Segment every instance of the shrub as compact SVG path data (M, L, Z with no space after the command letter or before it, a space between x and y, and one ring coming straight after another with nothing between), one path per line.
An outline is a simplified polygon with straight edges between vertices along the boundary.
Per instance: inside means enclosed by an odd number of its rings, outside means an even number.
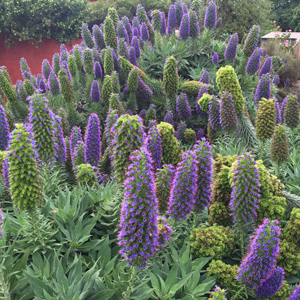
M219 226L214 224L213 226L207 228L204 224L199 228L195 228L192 233L189 239L189 243L191 246L191 252L194 257L211 257L215 259L221 259L230 255L233 250L234 246L234 241L235 237L233 231L228 227Z

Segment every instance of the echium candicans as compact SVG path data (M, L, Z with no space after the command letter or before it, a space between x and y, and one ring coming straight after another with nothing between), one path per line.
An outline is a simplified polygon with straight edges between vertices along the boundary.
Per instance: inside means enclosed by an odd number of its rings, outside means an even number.
M265 61L259 72L259 77L262 77L264 74L271 73L272 65L272 57L268 57Z
M231 93L227 93L226 91L222 93L220 101L220 117L222 130L223 130L230 133L234 131L237 127L238 120L233 101Z
M196 109L196 113L202 115L206 115L207 113L203 111L200 107L198 101L199 103L199 101L202 97L204 94L208 94L207 88L204 86L202 87L200 87L196 100L196 105L195 103Z
M179 93L181 94L177 97L176 104L176 109L178 116L180 120L184 120L188 119L191 115L191 109L188 102L187 95L184 93Z
M167 111L164 118L164 122L171 124L173 127L174 125L174 121L173 112L171 111Z
M175 32L174 31L176 27L176 10L175 5L171 5L169 8L168 15L167 33L169 35L170 35Z
M133 65L137 66L137 61L136 52L134 47L130 47L129 50L129 60Z
M173 232L172 228L167 224L167 222L166 218L162 216L158 216L158 223L159 239L158 241L160 250L162 250L164 245L166 244L166 242L170 241L172 232Z
M54 117L54 127L53 125L54 131L54 141L55 159L56 161L63 165L65 165L67 158L67 154L66 145L62 128L62 124L61 117L56 115Z
M118 38L124 38L124 39L128 44L129 42L129 36L124 24L123 23L122 21L118 21L117 26L117 34Z
M147 26L147 24L146 23L142 23L141 26L140 32L141 38L143 41L148 41L149 39L149 32Z
M218 64L219 62L219 56L217 52L214 52L213 56L212 57L212 63L214 64Z
M208 108L209 115L210 125L213 130L217 130L221 129L220 109L220 101L214 96L210 99L209 103Z
M103 75L103 73L102 68L99 62L97 61L95 61L94 66L94 73L95 79L100 79Z
M289 300L299 300L300 298L300 285L297 286L297 287L293 292L288 299Z
M10 139L10 134L9 127L6 116L6 112L3 106L1 104L0 106L0 151L2 151L6 150L7 147Z
M43 75L46 80L47 82L52 69L50 65L48 60L46 59L44 59L42 63L42 71Z
M101 152L101 144L100 127L100 123L98 115L94 113L93 113L89 116L88 123L85 138L85 162L93 166L97 166L100 160Z
M213 161L212 150L211 146L208 141L207 142L205 138L201 138L203 139L197 141L195 145L193 150L196 155L197 163L197 171L198 175L197 186L197 190L195 196L195 210L199 212L203 211L205 207L209 206L211 198L212 190L211 183L212 185L213 169Z
M190 22L189 13L186 13L182 18L182 20L180 24L179 33L179 37L184 40L188 39L190 35Z
M157 10L152 11L151 15L152 19L152 24L153 28L155 31L159 31L161 27L161 13L160 11L156 9Z
M75 149L76 145L78 142L82 142L82 138L81 129L79 127L75 126L76 127L73 127L71 131L70 141L70 145L71 155L72 153Z
M200 82L207 84L209 84L209 81L210 75L208 71L204 71L199 81Z
M129 20L127 16L123 16L122 19L122 21L125 27L129 37L129 41L131 41L132 37L132 28Z
M135 150L130 157L130 162L128 166L124 183L124 199L122 204L120 222L120 231L118 237L121 256L126 259L130 265L136 265L141 268L145 266L149 258L157 251L159 246L158 217L158 204L155 192L155 183L152 165L152 160L150 154L144 145L139 150Z
M174 5L175 5L176 19L176 26L177 28L180 27L181 22L184 14L183 7L183 5L181 1L179 0L177 0Z
M101 29L98 25L94 24L92 29L93 35L93 37L94 43L98 51L100 51L106 47L104 40L104 35Z
M281 231L280 227L278 226L279 222L277 220L271 221L269 219L265 218L263 222L257 229L255 233L250 240L250 245L248 251L241 264L238 273L237 279L241 280L245 286L249 288L250 290L255 289L260 285L262 281L268 278L272 273L274 269L276 264L276 260L279 254L280 248L280 240L279 238Z
M207 5L207 7L204 20L204 26L209 29L211 29L216 28L217 22L217 9L216 5L214 1L210 1Z
M237 160L232 166L233 180L232 186L231 199L229 205L235 226L243 230L244 229L250 228L255 221L257 216L257 212L260 196L260 191L259 174L254 157L251 153L246 153L240 155Z
M163 12L159 13L161 14L161 22L160 33L164 35L166 34L167 27L165 17L165 13Z
M177 132L177 136L175 132L175 135L179 140L184 141L184 135L187 128L186 122L184 121L180 121L179 125L178 123Z
M90 31L88 27L88 24L86 23L82 23L81 34L81 36L87 46L88 47L92 49L94 47L94 43L91 32Z
M191 11L189 12L190 20L190 37L193 38L198 38L200 34L200 28L198 19L197 14L195 11Z
M136 55L136 58L139 58L141 56L140 43L138 37L134 36L132 39L131 44L132 47L134 47Z
M251 55L258 45L259 40L260 28L258 25L253 25L248 34L243 47L243 51L246 57L250 57Z
M271 95L271 80L269 72L260 78L255 94L255 98L254 100L257 105L261 99L264 98L269 99Z
M49 86L50 93L55 96L55 95L59 95L60 93L60 86L57 78L55 73L53 72L51 72L49 76L48 84Z
M226 60L230 61L228 62L233 62L235 59L237 54L238 38L238 34L236 33L234 33L230 38L227 45L224 56Z
M253 75L258 71L260 64L261 54L261 50L258 46L253 52L250 57L246 66L246 70L245 68L246 73L251 74L249 75Z
M173 218L177 221L184 219L189 215L190 215L194 207L198 176L197 171L197 163L198 163L196 155L193 151L187 151L182 154L182 161L178 165L172 185L170 195L167 214L168 213L172 219Z
M150 120L149 123L149 127L150 127L146 141L147 147L148 150L153 160L153 164L154 170L156 170L160 168L161 164L162 150L161 135L154 120Z

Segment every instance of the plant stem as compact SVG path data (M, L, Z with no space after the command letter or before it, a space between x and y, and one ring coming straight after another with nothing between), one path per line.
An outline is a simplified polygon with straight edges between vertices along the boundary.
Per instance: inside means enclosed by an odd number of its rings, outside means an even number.
M244 238L243 233L244 232L240 231L240 244L242 257L243 257L245 253L244 252Z
M277 163L277 177L279 180L280 170L280 165L281 164Z
M122 296L122 300L128 300L130 299L130 295L131 295L135 279L137 272L135 271L137 271L135 266L131 266L130 270L131 276L130 274L130 278L128 282L128 286L126 291Z
M241 287L239 291L235 294L235 296L230 299L232 300L237 300L241 299L239 298L241 294L245 289L245 286L244 286L242 287Z
M44 249L45 249L45 243L40 231L39 227L37 223L37 217L36 213L35 208L27 210L30 216L31 220L31 221L34 231L36 234L38 238L38 240Z
M264 147L264 143L265 142L261 141L260 157L261 160L263 160Z

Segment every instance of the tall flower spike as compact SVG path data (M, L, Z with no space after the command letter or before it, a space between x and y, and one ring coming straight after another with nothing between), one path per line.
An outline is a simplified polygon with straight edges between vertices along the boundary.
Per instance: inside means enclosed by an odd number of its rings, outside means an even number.
M73 52L76 63L77 68L81 73L82 65L82 53L80 48L78 44L74 46L74 48Z
M104 74L107 75L111 75L111 74L114 70L114 62L112 50L110 47L107 47L105 52L104 61Z
M198 38L200 34L200 28L198 19L196 11L191 11L189 12L190 18L190 37L193 38Z
M262 77L264 74L271 73L272 65L272 57L268 57L265 61L259 72L259 77Z
M209 81L210 75L208 71L204 71L199 81L200 82L207 84L209 84Z
M52 62L52 68L55 73L55 74L59 74L58 73L60 69L60 58L58 53L56 53L53 55Z
M110 46L111 47L115 50L117 50L117 37L114 24L112 19L110 17L106 17L104 25L104 39L106 46Z
M174 33L176 26L176 10L175 5L170 5L168 13L168 19L167 30L167 34L170 35L173 33Z
M193 0L191 4L191 5L190 9L195 12L198 13L200 13L201 4L201 0Z
M217 28L216 27L217 23L217 9L216 5L214 1L210 1L207 6L206 12L204 20L204 26L209 29Z
M142 22L149 23L149 19L146 12L144 7L140 4L138 4L136 12L137 17L140 24L144 23Z
M94 64L94 75L95 79L99 79L102 78L103 74L102 68L99 62L97 60Z
M118 21L117 26L117 34L118 38L124 38L124 39L128 44L130 40L129 41L129 36L124 24L123 23L122 21Z
M179 37L184 40L188 39L190 35L190 22L189 13L186 13L182 18L182 19L179 30Z
M243 51L246 57L250 57L251 55L258 45L259 40L260 28L258 25L253 25L245 40L243 48Z
M269 99L271 95L271 80L269 72L260 78L255 94L255 98L254 100L257 105L261 99L264 98Z
M20 59L20 65L21 73L24 73L25 71L29 73L30 75L31 73L31 72L26 59L23 57L21 58Z
M166 33L167 27L165 17L165 13L163 12L161 12L161 22L160 33L163 35L167 34Z
M156 195L158 199L159 203L159 208L161 212L165 212L167 208L168 202L170 196L170 192L172 184L175 174L175 168L173 165L169 164L165 164L161 169L157 170L156 177Z
M153 28L155 31L159 31L161 26L161 12L159 10L155 9L156 10L152 11L151 15L152 19L152 24Z
M217 130L221 129L220 110L220 102L215 96L211 97L211 98L209 102L209 115L210 125L212 129L216 131Z
M187 128L186 123L185 121L180 121L179 125L178 123L177 132L177 136L175 135L179 140L184 141L185 139L185 132Z
M197 97L196 102L196 113L202 115L206 115L206 112L205 112L201 109L199 105L199 101L202 97L204 94L208 94L207 88L204 86L205 87L200 87Z
M279 85L280 83L280 79L279 75L276 74L273 79L272 83L276 85Z
M275 125L276 121L276 114L275 103L274 99L269 99L263 98L259 103L257 111L256 120L256 136L257 136L259 140L263 141L263 142L271 138L274 132Z
M132 27L135 28L140 28L140 23L137 16L134 16L132 20Z
M129 157L132 152L137 149L143 144L145 136L143 127L141 119L137 116L122 115L118 120L116 124L113 126L112 131L114 137L112 149L113 149L113 163L115 171L115 177L118 182L122 183L125 178L125 173L128 166L130 162Z
M85 161L87 164L91 164L93 166L97 166L100 160L101 152L101 144L100 127L100 123L98 115L94 113L92 113L89 117L88 122L85 139Z
M111 77L112 78L113 90L114 93L119 94L120 92L120 87L119 76L117 72L115 71L113 71Z
M289 95L284 109L284 121L287 126L292 129L296 128L299 124L299 103L297 97L294 95Z
M103 33L99 26L95 24L92 29L94 42L95 45L97 50L100 51L105 48L105 44L104 37Z
M76 145L78 142L82 142L82 138L81 129L78 127L76 126L72 128L70 138L70 145L71 155L75 149Z
M161 134L160 134L155 121L152 120L148 123L150 123L149 128L151 124L152 125L150 129L149 130L147 140L147 148L152 157L154 170L155 170L159 169L161 165L162 147L161 138Z
M233 102L231 94L231 93L226 92L226 91L222 93L220 101L221 102L220 107L221 126L224 131L229 133L234 131L237 127L238 120Z
M44 96L40 94L36 94L31 97L30 98L29 119L32 126L32 131L34 135L34 139L36 143L36 148L38 152L40 159L44 161L49 161L53 158L54 154L54 145L53 126L52 121L49 110L47 104L48 100Z
M279 164L288 161L289 157L289 147L287 137L283 126L278 124L275 128L274 133L272 137L271 144L271 158L273 162L277 162Z
M219 62L219 57L218 53L214 52L212 59L212 63L214 64L218 64Z
M87 46L88 47L92 49L94 47L94 43L91 32L90 31L87 24L86 23L82 23L81 34L81 36Z
M73 88L70 82L66 71L64 70L66 69L61 69L58 74L58 78L60 87L61 88L61 92L64 98L67 103L72 103L74 98L74 93ZM51 91L51 87L50 85L50 89Z
M180 93L176 101L176 109L178 116L180 120L185 120L191 117L191 109L188 102L187 95L184 93Z
M129 95L127 104L127 108L129 108L134 113L136 113L137 109L136 91L137 91L139 79L138 72L139 71L135 68L133 68L130 72L128 76L127 84L129 92Z
M151 89L147 86L143 80L139 77L137 91L137 95L138 103L148 103L150 102L152 97L153 97L153 93Z
M280 267L276 267L268 278L261 282L256 292L256 295L261 299L268 299L274 295L280 288L283 282L284 278L284 270Z
M76 145L74 149L71 154L72 158L72 161L73 171L75 171L75 168L80 165L85 163L85 146L83 142L81 141L79 141Z
M83 51L83 65L84 71L88 74L92 76L94 75L94 61L92 53L92 51L88 48Z
M45 94L47 90L47 88L44 80L42 79L41 79L38 86L39 91L43 94Z
M54 119L54 140L55 156L55 160L60 163L60 164L65 165L67 158L67 152L66 145L62 128L62 124L61 117L59 116L55 116Z
M131 46L134 47L136 55L136 58L139 58L141 55L140 45L138 37L136 37L134 36L131 42Z
M179 0L177 0L175 3L176 19L176 26L177 28L180 27L181 22L184 14L182 2Z
M131 41L132 37L132 28L129 20L127 16L123 16L122 19L122 21L125 27L129 37L129 41Z
M67 114L65 110L63 108L59 108L57 111L57 114L61 119L63 132L65 137L68 136L69 136L70 128L69 123L67 118Z
M104 77L104 81L102 87L102 99L104 106L109 106L109 101L110 97L113 92L113 89L112 80L111 76L107 75Z
M118 236L119 244L121 248L120 253L127 261L131 265L136 265L141 268L145 266L148 259L156 252L159 245L158 240L158 206L157 199L155 195L155 187L154 174L152 170L152 160L147 150L144 146L139 150L134 151L130 158L130 162L124 183L124 199L122 204L120 222L120 232Z
M8 167L10 191L13 203L19 210L28 210L38 206L42 199L43 199L41 181L38 172L38 167L32 139L30 133L25 128L23 124L16 124L16 129L12 132L10 149L8 155L8 160L9 164Z
M246 229L251 228L252 224L254 223L257 216L257 212L260 195L260 190L259 175L253 155L250 153L246 153L240 155L237 160L232 166L233 181L232 186L231 199L229 205L235 226L241 229Z
M279 238L281 231L280 227L278 225L279 221L269 221L266 217L263 222L257 229L255 233L250 240L251 241L248 252L242 262L239 269L237 279L241 280L245 286L246 286L251 290L257 288L263 280L267 279L272 273L275 267L277 257L279 253L280 247L280 242Z
M182 154L182 160L176 169L174 180L172 185L168 207L168 214L177 221L179 221L182 219L186 219L187 215L191 214L195 203L195 198L197 187L197 182L198 178L197 171L197 163L198 163L196 155L193 151L187 151Z
M164 122L167 123L172 124L170 125L174 126L174 121L173 112L171 111L167 111L164 118Z
M72 78L76 78L75 77L77 73L77 69L76 60L74 56L75 55L70 55L68 58L68 68L72 77Z
M246 67L245 71L250 75L255 75L255 73L259 70L261 55L261 50L258 46L253 52L250 57L246 66Z
M144 41L148 41L149 39L149 33L146 23L142 23L140 31L141 39Z
M200 128L197 132L196 139L197 141L202 139L204 137L204 133L203 129Z
M204 137L201 141L198 140L194 146L194 150L198 164L197 162L197 166L198 177L197 184L197 189L195 197L195 210L199 212L203 212L204 208L209 206L211 198L212 190L211 183L212 185L213 171L213 161L212 150L211 146L208 141Z
M226 60L230 61L228 62L233 62L235 59L237 54L238 38L238 34L236 33L234 33L230 38L227 45L224 56Z
M47 82L52 69L50 65L48 60L46 59L44 59L42 63L42 71L43 75L46 80Z
M6 150L7 147L10 139L10 133L8 124L4 107L1 104L0 106L0 151L2 151Z
M133 65L137 66L137 61L136 52L134 47L130 47L129 52L129 60Z

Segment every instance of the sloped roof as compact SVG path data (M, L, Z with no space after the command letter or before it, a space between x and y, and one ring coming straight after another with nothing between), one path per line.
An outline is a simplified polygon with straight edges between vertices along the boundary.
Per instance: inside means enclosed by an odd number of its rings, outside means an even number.
M290 39L300 40L300 32L271 32L262 37L262 39L270 39L274 38L279 35L279 36L285 34L290 34Z

